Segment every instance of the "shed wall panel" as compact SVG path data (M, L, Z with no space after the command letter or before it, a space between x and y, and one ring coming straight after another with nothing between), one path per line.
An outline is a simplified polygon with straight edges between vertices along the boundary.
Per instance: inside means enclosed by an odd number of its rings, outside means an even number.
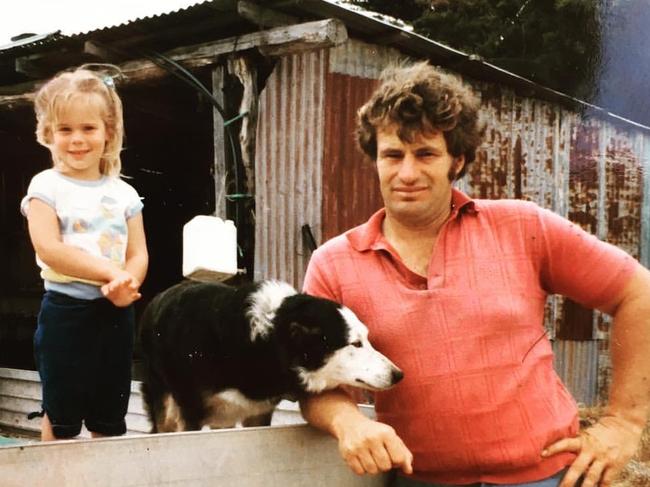
M533 201L577 223L584 229L642 259L647 264L650 243L648 197L644 188L648 185L648 143L650 135L647 131L610 120L585 117L554 104L516 95L506 88L488 84L474 84L482 97L483 114L486 125L485 141L466 177L458 186L472 196L492 198L515 197ZM558 334L564 345L556 348L559 363L571 363L573 367L562 367L559 372L579 400L588 404L605 399L610 377L609 336L611 319L597 312L588 312L575 303L556 296L550 296L546 311L546 327L552 337ZM585 386L583 379L587 369L598 375Z
M323 242L365 221L382 206L375 167L371 160L367 160L357 147L355 139L356 119L357 110L366 102L377 85L377 80L383 68L399 59L399 52L393 49L352 40L330 50L329 67L326 79L327 84L324 119L325 130L324 134L323 185L322 228Z
M309 224L318 242L321 236L321 203L322 197L321 174L323 151L323 112L327 50L319 50L284 57L280 59L261 94L256 151L256 173L257 181L256 204L256 226L255 279L271 278L284 280L299 288L310 253L302 241L301 226Z
M302 281L306 254L299 254L298 236L299 224L303 220L312 224L318 244L366 220L381 204L374 166L356 150L353 135L357 110L373 92L381 68L399 56L394 50L352 40L330 51L301 55L301 61L315 55L321 70L301 73L296 56L284 59L272 77L263 96L258 151L258 175L266 186L258 197L258 236L256 276L284 278L296 284ZM650 133L645 129L613 120L579 114L554 103L524 97L503 86L466 80L481 94L486 131L485 141L467 175L457 186L472 196L488 198L520 198L533 201L566 217L603 239L615 244L647 263L650 243L648 197L647 192ZM561 330L564 345L556 347L558 363L571 363L572 367L561 367L560 374L569 385L580 383L586 369L598 374L597 378L575 392L578 400L587 403L603 398L609 367L609 320L600 314L583 313L574 304L552 296L547 306L545 327L553 338ZM311 106L310 115L303 123L314 123L315 146L310 146L310 139L296 137L295 130L307 132L303 126L293 124L299 117L294 114ZM295 206L290 206L281 193L289 189L299 208L309 209L308 217L297 222ZM305 166L292 166L287 154L295 155ZM299 94L296 104L284 99ZM296 90L300 83L309 88ZM315 196L311 200L304 192L309 192Z

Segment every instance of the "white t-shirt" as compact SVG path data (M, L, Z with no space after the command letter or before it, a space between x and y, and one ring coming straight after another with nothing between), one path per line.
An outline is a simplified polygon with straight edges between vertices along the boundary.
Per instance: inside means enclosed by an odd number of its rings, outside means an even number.
M57 214L62 239L64 243L81 249L95 256L109 260L119 267L124 268L128 236L127 220L142 210L143 206L141 199L134 188L117 177L102 176L99 180L88 181L69 178L54 169L48 169L32 177L27 193L21 202L21 212L27 217L30 199L36 198L51 206ZM37 255L36 260L42 271L46 288L84 299L93 299L103 296L98 286L75 280L71 282L51 270Z

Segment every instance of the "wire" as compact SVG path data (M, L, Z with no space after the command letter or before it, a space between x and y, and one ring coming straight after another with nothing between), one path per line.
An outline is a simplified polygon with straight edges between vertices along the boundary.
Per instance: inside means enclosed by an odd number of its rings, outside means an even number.
M253 195L241 192L239 173L238 169L239 161L233 136L230 125L236 121L248 115L248 112L241 113L230 119L226 119L225 111L213 94L208 88L187 69L175 61L160 53L153 51L142 51L142 55L155 64L169 72L185 83L196 89L207 98L219 113L224 121L223 123L229 143L233 164L233 169L236 193L226 195L226 200L236 202L243 200L250 199ZM238 227L240 222L239 211L239 205L235 204L235 220Z

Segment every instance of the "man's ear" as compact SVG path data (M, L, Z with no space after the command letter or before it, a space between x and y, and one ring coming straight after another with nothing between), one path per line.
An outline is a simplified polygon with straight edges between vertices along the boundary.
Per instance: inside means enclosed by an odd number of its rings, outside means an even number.
M465 158L464 154L454 158L452 162L448 177L450 181L456 180L458 175L462 170L465 164Z
M462 155L460 156L455 158L454 161L455 175L459 174L462 170L465 164L465 157L466 156Z

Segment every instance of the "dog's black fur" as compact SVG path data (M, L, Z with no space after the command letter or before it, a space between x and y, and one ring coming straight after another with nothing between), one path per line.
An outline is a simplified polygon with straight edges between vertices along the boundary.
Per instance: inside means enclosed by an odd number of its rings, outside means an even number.
M323 367L336 351L349 347L351 353L361 346L357 337L351 337L351 329L339 305L331 301L293 292L261 304L253 299L279 290L272 285L263 288L264 283L254 283L235 288L221 284L185 281L159 294L150 302L142 316L140 332L144 364L143 395L152 425L152 431L196 430L207 424L215 427L234 426L233 422L250 420L250 424L268 424L273 407L283 398L297 399L308 391L313 392L341 385L333 378L325 387L310 385L301 374L317 371ZM211 401L227 390L243 400L243 410L222 420L215 421L215 416L223 415L222 401L216 406ZM401 371L368 345L371 351L387 363L389 378L375 386L369 380L354 379L359 387L388 388L401 379ZM381 364L381 374L387 375Z

